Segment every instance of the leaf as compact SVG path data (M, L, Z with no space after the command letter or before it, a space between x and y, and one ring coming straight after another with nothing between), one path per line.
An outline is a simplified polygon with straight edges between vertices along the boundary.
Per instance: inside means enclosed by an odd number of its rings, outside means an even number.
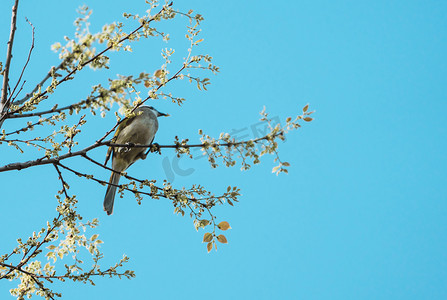
M217 238L218 241L224 244L228 243L228 242L225 236L223 235L219 235Z
M287 162L283 162L282 165L287 167L291 165Z
M210 223L208 220L200 220L199 224L200 222L200 227L202 227L202 228L206 226Z
M305 105L303 108L303 112L307 112L309 105L309 104Z
M212 249L213 245L212 242L210 242L207 244L207 248L208 254Z
M160 78L162 77L163 71L162 69L159 69L155 71L154 76Z
M280 167L281 166L276 166L272 168L272 173L275 173Z
M313 118L309 117L305 117L303 120L307 122L309 122L313 120Z
M223 221L219 223L218 226L219 229L224 231L230 229L231 229L231 227L227 221Z
M210 233L208 232L204 234L203 241L204 242L208 243L212 241L213 235Z
M204 41L204 39L203 38L198 40L194 43L197 44Z

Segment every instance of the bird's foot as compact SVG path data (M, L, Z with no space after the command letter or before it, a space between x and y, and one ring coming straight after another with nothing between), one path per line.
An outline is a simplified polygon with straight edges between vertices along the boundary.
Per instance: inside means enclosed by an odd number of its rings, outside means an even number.
M124 147L119 147L117 152L123 153L124 152L128 152L133 149L131 148L135 146L135 143L128 142L124 144L128 145Z

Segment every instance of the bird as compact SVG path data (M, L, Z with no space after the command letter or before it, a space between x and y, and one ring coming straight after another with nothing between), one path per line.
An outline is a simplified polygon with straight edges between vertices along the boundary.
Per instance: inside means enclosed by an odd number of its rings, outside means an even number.
M164 116L169 116L169 114L161 113L151 106L144 105L135 109L134 116L127 118L119 125L112 140L114 144L145 145L151 145L158 129L158 122L157 117ZM136 161L139 159L145 159L146 155L144 152L149 147L113 147L109 147L104 165L106 165L111 155L112 157L112 169L117 172L112 172L104 199L103 205L107 215L111 215L113 211L114 202L117 186L121 177L120 173L124 171Z

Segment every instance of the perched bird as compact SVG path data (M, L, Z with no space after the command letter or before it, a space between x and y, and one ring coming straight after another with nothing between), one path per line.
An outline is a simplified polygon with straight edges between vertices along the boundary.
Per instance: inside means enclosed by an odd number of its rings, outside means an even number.
M118 127L113 138L114 144L133 144L148 145L152 144L156 133L158 129L158 122L157 117L162 116L168 116L170 115L159 112L151 106L140 106L135 111L135 116L129 118L122 122ZM109 147L105 162L105 166L112 153L112 169L118 172L123 172L131 165L140 158L144 159L146 156L145 152L148 147ZM115 172L112 172L109 182L104 200L104 209L109 216L113 211L114 200L118 183L121 175Z

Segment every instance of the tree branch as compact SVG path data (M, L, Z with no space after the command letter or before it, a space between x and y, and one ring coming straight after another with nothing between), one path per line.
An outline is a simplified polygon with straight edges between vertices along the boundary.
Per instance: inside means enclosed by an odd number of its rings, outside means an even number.
M11 272L14 270L18 271L31 277L32 279L38 286L42 291L47 292L47 296L51 299L54 300L54 297L48 293L49 291L48 289L44 287L43 283L42 283L36 278L45 278L46 280L46 277L42 275L37 275L33 273L27 271L23 269L19 266L10 265L8 264L0 263L0 266L2 266L10 269L10 273Z
M103 138L99 140L93 144L79 151L69 153L53 158L49 158L45 156L38 159L25 162L21 162L13 163L0 167L0 173L2 172L14 170L20 170L39 165L54 164L71 157L80 156L85 156L87 152L92 150L101 146L106 146L136 148L151 148L156 149L156 147L161 148L170 148L181 149L209 147L228 147L237 146L242 144L246 144L251 142L255 143L259 142L263 140L268 140L284 134L281 132L279 132L274 135L268 135L258 138L251 140L238 142L218 143L209 143L186 145L188 144L162 145L156 146L152 145L130 144L115 144L110 140L106 141L102 141Z
M4 72L3 75L3 79L2 92L0 104L0 128L3 122L3 118L6 113L8 108L7 101L8 88L9 80L9 74L10 66L12 58L12 52L14 39L16 28L17 13L18 5L19 0L15 0L15 3L12 9L11 26L9 41L8 42L7 53Z
M85 62L81 64L76 68L71 71L63 78L57 82L56 87L62 83L66 81L79 70L86 66L100 57L106 52L113 48L114 45L112 44L90 59ZM158 18L159 15L162 14L166 7L163 7L160 11L149 20L143 23L133 31L122 38L117 42L119 44L127 40L143 27ZM20 112L21 108L19 108L16 110L8 113L4 115L0 118L1 123L5 118L9 118L9 116L14 114ZM37 96L39 98L45 96L49 91L45 90ZM172 1L169 5L170 6L172 5Z
M73 104L59 108L57 104L52 108L48 110L33 113L21 114L9 115L8 118L21 118L39 116L52 113L58 113L67 110L73 109L80 106L96 100L97 99L101 97L101 95L99 95L90 99L90 98L85 99ZM116 90L112 89L109 91L113 92Z

